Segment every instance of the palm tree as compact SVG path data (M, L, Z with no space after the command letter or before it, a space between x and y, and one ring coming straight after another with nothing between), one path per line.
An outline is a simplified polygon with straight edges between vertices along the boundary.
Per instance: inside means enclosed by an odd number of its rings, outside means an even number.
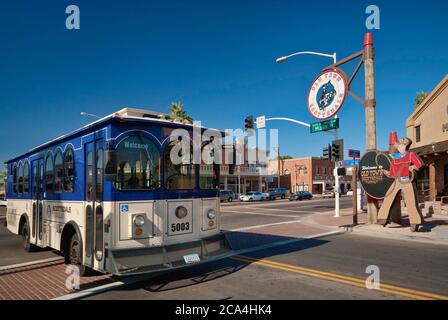
M424 91L419 91L414 99L414 108L417 108L424 100L428 95L428 93Z
M187 114L187 113L184 109L184 105L180 102L172 102L170 106L170 115L174 117L180 118L188 123L193 123L193 121L192 117Z

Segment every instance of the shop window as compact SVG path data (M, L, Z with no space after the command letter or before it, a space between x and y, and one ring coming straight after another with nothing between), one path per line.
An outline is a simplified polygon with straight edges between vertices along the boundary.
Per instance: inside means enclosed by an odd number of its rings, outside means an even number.
M415 129L415 136L416 142L420 142L421 140L421 126L419 125L420 126L416 126Z

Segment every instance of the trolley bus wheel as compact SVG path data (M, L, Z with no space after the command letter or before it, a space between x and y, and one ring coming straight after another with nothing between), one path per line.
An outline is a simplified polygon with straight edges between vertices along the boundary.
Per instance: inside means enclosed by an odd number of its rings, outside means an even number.
M25 222L22 226L21 233L22 239L22 243L23 249L27 252L31 252L33 251L35 247L30 242L30 234L29 227L27 222Z
M68 264L75 265L79 268L79 275L82 276L87 275L88 273L87 267L82 264L82 244L79 237L77 233L74 233L71 239L70 244L69 251L68 249L67 256Z

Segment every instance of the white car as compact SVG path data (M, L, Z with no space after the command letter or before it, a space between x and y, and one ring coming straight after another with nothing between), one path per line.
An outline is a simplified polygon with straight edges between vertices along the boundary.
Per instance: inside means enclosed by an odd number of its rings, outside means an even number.
M349 196L353 196L353 192L354 191L350 190L348 191L347 191L346 195Z
M244 195L242 195L240 196L240 200L245 202L258 201L263 201L266 199L262 192L253 192L251 191Z
M0 207L7 207L7 201L5 200L0 199Z

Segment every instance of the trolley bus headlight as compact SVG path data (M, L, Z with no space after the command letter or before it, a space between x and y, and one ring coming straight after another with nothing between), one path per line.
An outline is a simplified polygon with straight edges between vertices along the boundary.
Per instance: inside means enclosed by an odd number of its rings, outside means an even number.
M141 215L136 215L134 218L134 225L137 227L141 227L143 226L145 222L145 218Z
M176 208L175 213L175 214L178 219L182 219L186 217L188 213L188 211L185 207L181 206L180 206Z
M209 209L207 213L207 217L211 220L215 219L216 215L215 210L213 209Z

